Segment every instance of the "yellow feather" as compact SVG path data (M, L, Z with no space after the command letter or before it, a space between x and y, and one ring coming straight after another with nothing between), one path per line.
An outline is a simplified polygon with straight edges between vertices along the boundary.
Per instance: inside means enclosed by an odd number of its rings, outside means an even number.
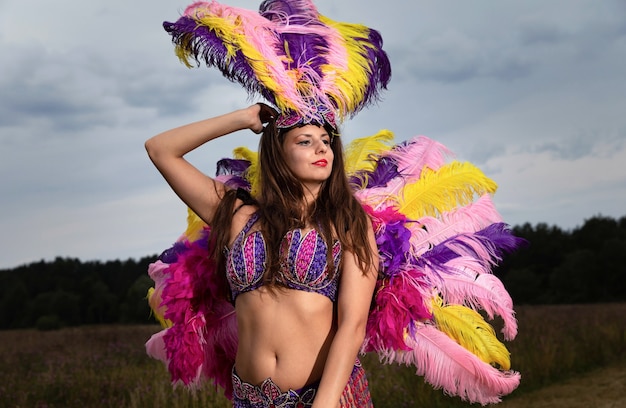
M497 339L493 327L487 323L479 313L469 308L459 305L443 305L441 298L433 300L433 316L439 330L443 332L453 339L463 347L474 354L483 361L492 365L498 365L502 370L510 370L510 354L504 345Z
M449 211L459 206L464 206L471 203L475 196L480 196L486 193L494 193L497 188L497 184L472 164L468 162L463 163L455 161L446 165L435 171L425 168L418 181L406 185L398 197L399 211L404 214L410 219L418 219L424 216L435 216L439 213Z
M333 76L333 81L338 89L340 89L339 95L353 95L354 97L347 100L336 100L341 113L352 112L363 98L369 84L368 71L369 61L366 47L372 45L357 40L369 37L369 28L362 25L342 22L338 22L324 16L320 15L320 21L326 25L335 28L341 37L348 55L345 58L347 65L345 68L333 66L322 66L325 76Z
M187 222L187 228L184 234L187 239L191 242L195 241L199 239L202 231L207 224L197 215L190 209L188 208L187 213L188 211Z
M158 320L162 327L167 328L172 326L172 322L168 319L165 319L164 316L165 308L160 305L161 299L160 292L157 292L154 287L149 288L146 298L147 299L153 314L157 320Z
M246 173L246 179L250 182L251 186L251 194L253 197L257 196L259 185L258 158L258 153L253 151L246 147L242 147L234 148L233 153L233 157L236 159L243 159L249 161L251 164Z
M373 171L376 164L372 157L379 155L383 152L389 150L395 134L388 130L380 130L377 134L362 138L355 139L346 147L344 161L346 168L346 172L349 176L362 170Z

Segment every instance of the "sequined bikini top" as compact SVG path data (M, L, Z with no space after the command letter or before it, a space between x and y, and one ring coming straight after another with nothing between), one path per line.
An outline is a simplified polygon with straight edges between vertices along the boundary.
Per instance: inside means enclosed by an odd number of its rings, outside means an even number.
M339 265L341 254L341 245L339 241L335 242L332 249L332 254L334 274L330 279L327 261L327 246L322 236L314 229L304 233L299 228L288 232L283 239L280 246L281 261L278 273L278 281L288 288L322 294L334 302L336 300L339 275ZM226 261L226 276L230 287L233 303L239 294L257 289L263 285L263 277L266 266L266 243L260 230L249 232L258 219L258 214L254 213L250 218L229 249L225 249Z

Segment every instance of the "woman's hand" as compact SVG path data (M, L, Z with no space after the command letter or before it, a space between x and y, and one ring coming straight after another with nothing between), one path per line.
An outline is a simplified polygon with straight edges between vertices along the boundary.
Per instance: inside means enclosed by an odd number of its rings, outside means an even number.
M258 134L262 132L264 128L264 124L276 119L278 115L278 112L270 106L263 103L258 103L253 105L248 108L253 117L252 126L251 124L250 128L253 132Z

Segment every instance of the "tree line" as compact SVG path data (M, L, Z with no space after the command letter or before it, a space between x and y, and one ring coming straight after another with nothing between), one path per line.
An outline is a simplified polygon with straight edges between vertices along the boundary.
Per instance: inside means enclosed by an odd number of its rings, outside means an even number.
M0 329L8 329L34 327L45 329L88 324L135 323L153 323L145 297L148 289L154 284L147 274L148 265L156 259L155 255L145 257L137 261L133 259L102 262L98 261L83 262L77 259L59 257L52 261L42 261L0 271ZM516 304L544 304L612 302L626 301L626 216L619 219L597 216L585 221L582 226L569 231L542 223L534 226L528 223L513 227L514 234L526 240L528 244L512 254L507 255L494 272L501 278Z
M495 273L501 278L516 304L558 304L616 302L626 300L626 216L617 219L603 216L596 216L585 221L583 225L570 231L542 223L533 226L528 223L513 228L514 234L527 240L527 246L506 257Z
M58 257L52 262L42 261L7 270L0 270L0 278L3 283L0 287L0 329L36 327L43 329L54 329L64 326L74 326L87 324L146 323L151 321L149 308L146 299L147 290L154 284L147 274L148 265L157 259L157 255L142 258L139 262L132 259L103 262L97 261L83 262L78 259L64 258Z

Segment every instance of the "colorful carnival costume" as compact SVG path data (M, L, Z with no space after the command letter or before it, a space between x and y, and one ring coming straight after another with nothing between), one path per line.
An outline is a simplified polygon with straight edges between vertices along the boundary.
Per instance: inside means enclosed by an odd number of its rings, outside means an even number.
M490 270L506 254L521 244L502 221L491 200L497 185L472 164L450 160L451 154L443 145L421 136L397 144L391 131L382 131L375 135L353 141L346 149L346 168L355 196L372 219L380 259L379 275L362 351L378 353L382 362L410 364L431 384L463 399L484 404L495 403L518 387L520 375L510 370L509 352L479 312L502 318L504 339L514 339L517 329L511 297ZM283 128L305 123L333 123L350 117L376 99L390 80L391 70L378 33L364 26L335 22L321 15L309 0L268 0L262 3L259 13L212 3L194 2L177 22L163 24L172 37L179 57L187 64L193 59L219 69L228 78L241 84L251 95L261 95L281 113L276 125ZM208 254L210 228L190 211L187 231L150 266L149 273L156 285L149 293L150 306L165 328L150 339L146 346L150 355L166 362L173 383L192 387L205 379L222 388L227 397L238 399L244 391L251 406L265 406L264 394L280 399L292 390L275 390L269 381L257 387L240 382L233 369L237 347L237 332L234 308L224 295L224 273L229 281L232 300L242 291L255 289L261 263L254 254L261 253L262 238L245 227L231 250L226 271L218 271ZM304 278L288 268L282 272L285 285L291 288L316 292L334 299L337 284L323 271L337 267L341 248L325 248L315 232L303 239L299 236L285 242L286 253L306 244L308 257L319 257L319 268ZM232 188L255 195L257 187L257 158L255 153L239 147L232 158L219 161L217 179ZM342 399L346 406L366 406L353 391L367 384L358 363ZM314 395L314 389L298 390L296 400L273 400L276 406L305 406ZM326 265L327 250L333 251L335 265Z

